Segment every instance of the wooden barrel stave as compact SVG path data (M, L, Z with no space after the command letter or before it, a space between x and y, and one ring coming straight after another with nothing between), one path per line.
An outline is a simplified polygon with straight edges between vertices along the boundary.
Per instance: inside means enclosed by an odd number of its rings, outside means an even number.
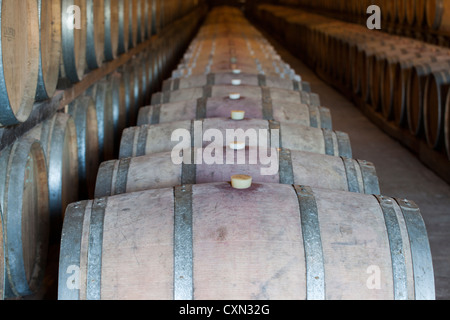
M233 110L240 110L245 112L245 117L249 118L271 120L288 123L293 123L320 128L332 129L331 111L327 108L300 103L285 102L280 100L268 101L262 98L261 100L244 97L238 100L233 100L226 98L200 98L196 100L188 100L177 102L157 105L153 105L140 108L138 118L137 125L165 123L176 121L230 116Z
M46 159L41 144L36 139L28 137L22 137L13 144L0 152L0 209L1 215L0 220L1 238L0 255L1 259L0 298L4 299L30 295L36 293L41 287L46 266L47 249L49 238L49 194Z
M420 211L414 203L397 199L299 186L254 183L248 190L234 190L229 183L213 183L137 192L73 204L68 210L61 250L59 288L59 299L266 299L434 299L434 277L428 238ZM69 274L66 269L72 265L79 267L81 280L88 279L90 285L86 287L86 281L80 281L79 291L66 287ZM380 290L372 290L367 284L374 265L385 276L380 280ZM86 251L93 252L102 260L102 264L92 264L90 258L79 254ZM309 266L308 259L314 259L317 263ZM313 237L301 237L309 232ZM153 250L147 250L150 243ZM187 238L192 240L180 242Z

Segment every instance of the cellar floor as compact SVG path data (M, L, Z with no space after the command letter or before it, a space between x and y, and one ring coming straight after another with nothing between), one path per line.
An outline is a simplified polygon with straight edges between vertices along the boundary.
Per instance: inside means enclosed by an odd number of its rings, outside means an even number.
M332 87L323 81L308 67L288 51L276 40L259 27L260 32L267 38L284 61L289 64L304 81L308 81L311 85L312 92L319 94L323 106L328 107L331 111L334 130L343 131L350 135L354 158L371 161L375 164L380 182L381 191L383 195L391 197L406 198L417 203L424 219L429 237L433 260L435 277L436 295L437 300L450 300L450 185L443 180L418 160L416 156L373 124L354 104Z

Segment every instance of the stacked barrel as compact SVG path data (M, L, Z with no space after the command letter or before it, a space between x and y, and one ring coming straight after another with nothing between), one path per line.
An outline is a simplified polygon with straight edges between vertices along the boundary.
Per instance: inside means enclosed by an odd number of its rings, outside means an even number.
M115 158L119 152L121 133L125 127L136 123L137 110L150 102L151 94L158 90L164 76L179 58L187 46L206 10L202 1L179 1L141 0L2 0L0 4L1 21L0 26L0 164L0 299L20 298L31 295L39 296L46 288L43 279L46 274L47 253L50 246L59 247L65 210L70 203L94 197L97 172L100 162Z
M333 131L330 110L320 104L320 98L281 58L257 30L250 25L239 10L227 7L217 7L212 10L178 66L164 82L162 91L152 95L151 104L139 109L137 125L123 130L118 159L102 162L97 177L94 200L71 203L65 213L59 269L59 299L194 299L205 300L238 299L434 299L433 270L428 239L419 208L411 201L381 196L375 168L369 161L353 159L348 134Z
M366 25L368 14L373 14L372 10L368 10L369 6L376 5L380 8L383 27L383 31L393 34L401 35L442 44L449 45L448 41L450 34L449 13L450 5L450 1L444 0L357 0L343 1L321 0L317 1L305 0L279 0L278 4L296 7L300 7L351 22Z
M381 121L399 129L408 131L411 141L424 141L430 150L446 156L450 159L450 91L450 50L444 47L432 45L413 39L376 32L371 32L365 27L329 18L299 9L268 5L260 5L254 15L272 28L295 54L301 57L321 75L335 83L346 92L350 92L354 99L373 113L378 114Z

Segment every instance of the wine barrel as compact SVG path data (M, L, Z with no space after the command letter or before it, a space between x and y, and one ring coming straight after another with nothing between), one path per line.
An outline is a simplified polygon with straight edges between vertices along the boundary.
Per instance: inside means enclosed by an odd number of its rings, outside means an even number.
M425 136L428 146L435 149L440 149L444 140L444 128L445 124L444 120L445 114L445 105L447 96L449 91L450 79L450 70L442 70L444 71L432 72L427 78L424 93L424 102L423 106L424 110L424 128Z
M145 156L110 161L102 163L97 176L95 198L150 189L172 187L183 184L191 184L229 181L230 177L235 174L247 174L252 176L254 182L267 183L297 184L301 182L316 187L371 194L380 194L379 184L374 165L366 161L349 159L299 151L292 151L287 149L277 150L273 155L269 149L248 148L236 151L225 146L221 153L216 153L211 160L199 162L191 162L191 157L203 151L196 148L183 150L180 155L180 159L174 158L171 152L154 154ZM258 159L259 154L269 157L270 161ZM180 160L175 163L174 159Z
M135 118L140 107L144 106L145 94L145 88L146 82L145 73L142 67L140 59L136 57L130 61L130 66L133 70L132 74L134 78L134 112Z
M119 45L120 16L119 7L120 0L104 0L104 30L105 34L104 43L104 55L105 61L112 61L118 57Z
M425 8L426 8L426 14L425 12L427 26L430 28L446 32L450 31L450 2L446 0L427 0Z
M422 132L423 126L423 109L424 93L427 76L432 72L442 70L450 66L450 59L437 62L429 63L423 63L413 66L409 75L407 86L406 106L407 108L407 117L409 129L411 133L417 136Z
M153 78L153 58L150 51L146 50L147 51L141 52L141 55L142 75L144 79L143 81L145 84L143 92L144 97L143 100L143 105L145 105L150 104L152 91L151 90Z
M122 54L128 51L130 38L130 25L129 27L130 21L130 7L129 0L118 0L119 2L118 7L119 5L119 16L118 20L119 26L119 33L118 54Z
M406 17L407 23L411 26L416 26L421 27L423 24L425 12L425 7L426 1L424 0L409 0L411 1L407 1L406 13Z
M40 36L40 48L39 67L38 82L36 92L35 101L41 101L46 100L51 98L55 92L59 76L59 65L61 57L61 1L46 1L38 0Z
M86 96L82 96L73 101L67 108L67 113L71 115L74 120L77 134L78 148L79 198L84 199L88 199L94 197L94 186L99 164L99 155L98 132L97 116L95 103L91 97Z
M106 161L114 158L114 129L113 106L113 98L112 87L110 83L107 79L103 79L96 83L90 88L88 93L93 99L95 101L97 117L98 129L99 151L99 156L100 162Z
M149 86L149 79L147 63L148 55L147 51L142 51L136 58L136 68L138 69L138 73L137 73L140 78L140 105L139 107L146 105L151 101L149 101L150 97L150 92L148 92Z
M181 64L174 72L180 75L199 75L211 73L227 73L234 69L238 69L245 73L262 74L281 77L284 78L295 74L295 72L289 65L282 63L277 63L274 61L270 61L262 62L258 59L252 58L242 58L238 59L235 57L229 55L222 58L217 54L215 52L212 58L213 52L205 58L199 57L201 58L196 57L194 62L186 65Z
M160 4L161 3L157 0L153 0L152 2L152 6L151 25L152 35L154 35L159 34L160 28L160 15L156 14L159 12Z
M61 77L69 79L72 83L76 83L82 80L87 66L86 60L87 34L87 25L86 8L87 0L61 0L62 18L62 56Z
M150 39L152 35L152 12L153 0L144 0L145 10L145 23L144 21L145 28L145 37L146 39Z
M272 102L272 104L288 102L308 104L315 106L320 106L320 97L315 93L311 93L300 91L289 90L265 87L253 86L243 86L219 85L209 86L210 85L202 87L176 90L177 91L162 92L158 92L152 95L151 105L155 105L163 103L168 103L201 98L228 98L231 93L239 93L239 98L235 99L239 101L245 98L252 98L260 100L264 99Z
M22 1L19 3L13 0L4 0L0 2L0 14L1 18L0 25L0 80L0 126L6 126L15 125L26 121L32 110L37 88L39 68L39 36L36 34L39 29L39 19L37 1Z
M124 130L121 140L119 158L133 157L153 153L172 151L177 146L211 147L216 146L222 147L233 139L233 132L238 141L249 139L248 147L270 147L276 148L281 147L293 150L306 151L317 153L352 158L349 136L345 133L293 124L280 123L275 121L248 119L237 121L226 118L210 118L202 120L182 121L128 128ZM207 140L209 134L216 134L214 143L202 140ZM182 145L171 140L173 134L178 142L182 138ZM227 131L230 136L228 140Z
M124 84L119 87L124 90L126 113L125 112L126 120L126 127L135 125L136 118L136 114L134 106L134 81L133 68L131 68L129 64L124 64L117 70L121 75L121 80Z
M406 95L406 80L409 69L413 63L412 60L421 58L423 56L419 53L415 52L408 54L404 54L399 51L399 55L395 54L388 56L381 68L381 73L380 77L382 82L380 94L381 94L381 112L385 119L390 120L394 118L397 126L401 126L404 121L404 114Z
M49 193L49 202L50 221L52 229L52 239L57 238L67 205L78 200L78 189L79 185L78 174L78 154L77 133L74 119L68 114L62 113L58 113L49 119L43 122L27 133L27 136L40 140L46 157L48 171Z
M426 227L416 204L405 200L325 189L269 183L265 184L254 183L247 190L234 189L228 182L188 185L125 194L72 204L67 210L61 247L58 294L60 300L166 299L199 300L231 299L244 300L262 299L269 300L418 299L435 299L434 273ZM73 277L73 267L80 271L79 277ZM374 277L378 279L375 291L373 281Z
M397 14L398 24L402 25L403 24L406 22L406 4L407 0L397 0L393 2L395 2L397 6Z
M41 144L34 139L27 137L22 137L13 144L0 152L0 234L0 258L0 298L10 298L30 295L37 292L41 285L45 272L49 232L49 195L46 160Z
M296 80L282 79L278 77L268 77L264 75L246 74L223 73L221 74L214 74L193 76L185 78L168 79L163 82L162 92L173 91L181 89L186 89L198 87L203 87L207 85L228 85L234 83L239 83L239 85L260 86L299 91L311 92L309 83L303 81L299 78Z
M427 0L416 0L416 25L420 27L421 26L423 26L426 18L425 17L426 10Z
M129 44L128 48L130 49L136 47L138 43L139 23L139 10L140 0L129 0Z
M147 40L147 23L146 19L147 15L147 0L139 0L138 9L138 25L139 29L138 34L138 42L141 43Z
M86 47L86 58L87 66L91 71L102 66L104 60L105 46L105 5L104 0L86 0L86 24L87 28Z
M107 76L107 80L111 87L111 92L112 110L114 138L114 156L119 153L118 147L120 139L122 132L126 126L127 114L126 116L127 108L126 103L126 99L125 95L127 94L124 80L119 72L114 72Z
M185 120L198 119L217 117L225 117L229 116L233 110L240 110L245 112L245 117L250 118L270 120L275 120L280 122L301 124L318 128L332 129L331 111L327 108L299 103L285 102L281 103L273 102L269 99L260 99L244 98L237 100L233 100L226 98L202 98L158 105L153 105L140 108L138 118L137 125L154 124Z

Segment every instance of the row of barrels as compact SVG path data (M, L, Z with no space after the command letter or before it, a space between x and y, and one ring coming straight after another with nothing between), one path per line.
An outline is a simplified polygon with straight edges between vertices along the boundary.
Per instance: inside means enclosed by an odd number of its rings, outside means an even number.
M450 62L450 49L432 45L408 38L367 31L365 27L354 24L346 23L297 9L267 5L261 5L256 15L276 32L284 31L282 39L295 54L305 59L311 67L342 85L365 103L387 123L393 123L397 128L406 129L414 139L425 141L430 148L450 157Z
M94 197L96 177L100 163L115 158L119 152L118 148L123 129L136 123L139 108L150 103L152 93L159 89L164 76L175 63L184 50L196 29L205 9L199 9L182 18L180 26L166 34L165 38L157 40L111 73L96 82L82 94L51 117L41 122L0 152L0 209L1 213L0 260L0 299L6 299L37 294L43 290L43 278L46 271L48 246L59 246L66 207L73 202Z
M26 121L30 115L34 102L47 100L53 97L60 79L64 78L73 84L81 81L88 72L101 67L104 62L111 61L158 33L161 28L178 18L185 15L198 6L199 0L180 1L172 0L67 0L45 1L26 0L18 2L14 0L6 0L1 2L0 11L1 21L0 56L2 63L0 67L1 88L0 101L0 126L12 126Z
M267 42L244 18L238 8L216 7L209 14L203 26L170 78L164 81L162 91L153 94L150 105L140 108L137 124L123 130L118 160L103 161L98 172L94 199L70 204L65 213L59 268L58 294L60 300L133 299L199 299L203 300L238 299L434 299L433 269L426 230L418 207L411 201L381 196L375 168L371 162L353 159L349 137L346 133L333 131L330 110L320 105L320 97L293 71L279 66L286 65ZM368 279L373 268L379 269L381 287L374 288ZM229 143L222 142L231 133Z
M358 0L344 1L322 0L281 0L276 3L284 5L297 6L308 9L312 9L341 15L343 14L353 18L352 21L362 21L364 24L367 18L368 8L372 5L376 5L380 7L382 15L382 21L388 23L409 28L423 28L429 30L438 30L446 33L450 32L449 12L450 6L450 1L446 0Z

